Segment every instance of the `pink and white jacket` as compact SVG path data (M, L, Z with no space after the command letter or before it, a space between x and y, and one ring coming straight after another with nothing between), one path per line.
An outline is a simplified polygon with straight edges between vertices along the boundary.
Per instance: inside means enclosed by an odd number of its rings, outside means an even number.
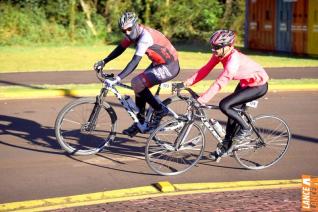
M220 62L223 64L224 69L210 87L210 88L203 93L200 98L200 102L206 103L216 95L221 89L227 85L230 80L239 80L241 87L253 87L262 85L266 83L269 78L266 72L260 65L249 58L245 55L239 52L235 49L233 49L230 54L223 58L219 58L213 54L208 63L197 71L193 76L185 81L191 85L193 85L205 78L214 67Z

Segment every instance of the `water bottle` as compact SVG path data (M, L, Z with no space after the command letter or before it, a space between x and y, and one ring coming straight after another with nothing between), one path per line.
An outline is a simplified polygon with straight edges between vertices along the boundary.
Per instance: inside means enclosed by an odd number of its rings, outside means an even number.
M212 125L213 128L221 138L224 138L225 136L225 132L223 128L220 123L216 120L212 119L210 119L210 121Z
M139 109L136 105L134 101L132 100L130 96L126 95L125 95L124 99L126 100L131 110L135 112L135 113L139 113Z

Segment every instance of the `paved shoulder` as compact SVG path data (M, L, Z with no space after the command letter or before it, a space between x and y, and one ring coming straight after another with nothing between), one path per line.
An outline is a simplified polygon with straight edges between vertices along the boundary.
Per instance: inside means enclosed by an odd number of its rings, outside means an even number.
M92 71L61 71L57 72L34 72L12 73L4 73L0 74L0 86L20 85L41 84L54 84L58 85L65 84L82 84L97 83L99 82L94 72ZM318 78L318 67L292 67L288 68L265 68L271 79L290 79L313 78ZM191 76L196 70L182 69L179 74L175 80L184 80ZM136 76L136 74L142 72L142 70L137 70L128 76L124 81L130 81L133 76ZM214 79L217 77L221 70L217 69L210 73L211 78ZM114 70L110 71L115 74L119 73L119 70Z

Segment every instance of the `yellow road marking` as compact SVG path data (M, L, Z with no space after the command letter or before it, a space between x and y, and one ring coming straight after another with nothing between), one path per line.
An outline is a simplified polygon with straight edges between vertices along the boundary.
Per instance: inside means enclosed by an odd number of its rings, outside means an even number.
M22 86L0 86L0 100L11 99L41 98L48 98L68 96L78 97L87 96L95 96L100 90L102 84L79 84L75 86L69 85L63 85L59 86L55 85L31 85L37 88L26 88ZM311 91L318 91L318 86L317 79L304 79L300 80L296 79L292 80L284 79L286 80L269 80L269 92ZM209 87L213 81L211 80L204 80L199 83L193 87L194 91L200 93L206 90L207 86ZM220 93L224 93L233 92L233 89L236 87L237 83L236 81L232 81L231 83L220 91ZM125 92L125 94L134 95L134 91L123 88L118 87L119 92ZM161 94L171 94L171 87L164 88L164 86L161 91ZM115 96L111 93L108 93L108 96ZM153 92L157 87L152 87ZM172 81L173 83L178 81Z
M133 200L164 196L190 194L201 193L246 190L263 189L286 188L296 188L301 186L301 179L295 179L291 180L273 180L251 181L226 182L208 183L172 184L168 182L158 182L164 189L167 185L169 188L174 187L173 191L159 191L155 186L147 186L127 189L123 189L79 195L64 197L52 198L40 200L36 200L17 202L0 204L0 211L41 211L65 208L83 206L122 201Z
M156 182L155 187L159 189L158 190L164 193L167 192L171 192L175 191L175 188L170 182L166 181L162 181L157 183Z

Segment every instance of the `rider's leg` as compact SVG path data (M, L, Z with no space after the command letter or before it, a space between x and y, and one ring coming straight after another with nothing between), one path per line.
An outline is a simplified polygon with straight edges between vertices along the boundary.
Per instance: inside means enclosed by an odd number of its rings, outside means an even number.
M225 138L224 140L229 141L231 143L233 135L234 134L238 124L237 123L234 119L228 118L226 129L226 133ZM238 84L234 92L234 93L239 92L237 91L241 90L241 88L240 84ZM239 108L241 108L244 106L242 105L239 105L235 107ZM220 104L221 106L221 101Z
M212 152L209 154L209 158L214 161L218 161L219 158L228 156L228 154L227 153L232 144L232 136L235 129L237 125L237 123L233 120L229 118L227 124L226 129L226 133L224 138L222 142L217 146L216 150Z
M137 115L137 117L141 123L144 121L144 115L146 103L147 103L156 111L164 111L162 106L152 94L149 88L156 84L157 83L155 83L148 79L148 77L145 73L145 72L138 75L132 79L131 84L136 96L136 105L139 109L140 112ZM125 130L124 129L123 133L132 137L138 133L139 129L136 123L134 123L134 124Z
M237 123L234 119L228 118L227 124L226 127L226 134L224 139L222 143L224 144L223 146L227 147L231 146L232 142L232 140L233 134L234 134L238 124ZM240 85L238 85L235 90L234 93L240 90L241 89ZM242 104L241 106L237 106L237 108L242 108L243 106Z
M147 81L149 81L147 77L144 73L142 73L135 77L132 81L132 88L134 89L136 96L136 103L139 108L141 111L144 110L146 102L151 105L152 108L154 108L154 110L161 110L162 108L161 104L159 103L155 97L154 97L149 89L151 87L156 84L151 84Z
M140 76L142 76L145 88L139 92L154 109L154 118L152 121L152 127L157 127L160 122L163 116L167 115L169 112L167 108L162 106L152 94L148 88L150 88L155 85L166 82L176 77L179 72L180 69L178 61L175 61L168 64L154 65L153 64L148 67Z
M219 105L222 112L226 114L229 117L226 130L226 135L221 147L216 151L215 151L210 154L210 158L215 160L219 157L229 155L226 153L230 153L233 146L233 144L237 143L243 140L252 134L252 130L248 123L245 122L242 118L232 107L241 107L245 103L259 98L266 94L267 90L267 84L261 86L255 87L241 88L239 84L232 95L230 95L221 100ZM241 128L237 134L233 139L232 137L237 127L237 124L239 124Z
M139 76L134 77L131 82L133 88L135 92L135 98L136 106L138 107L139 111L138 115L137 113L137 117L138 119L140 124L143 124L145 120L145 115L146 99L140 92L141 89L142 91L145 87L144 88L143 78L138 75ZM127 135L131 137L135 136L140 130L138 127L137 123L133 123L131 126L124 130L123 129L123 134Z
M137 114L137 118L138 118L140 123L143 124L145 120L145 112L146 102L145 98L144 98L139 94L135 94L135 99L136 105L139 109L139 113Z
M139 111L138 115L137 113L137 117L138 119L140 124L144 124L145 120L145 109L146 103L145 98L144 98L138 94L135 94L135 98L136 106L138 107ZM131 137L133 137L141 130L138 127L137 123L133 123L132 125L123 131L123 134L127 135Z
M226 132L225 137L220 145L217 146L217 149L209 154L210 159L214 160L215 161L219 158L228 156L228 154L226 154L229 148L231 147L232 143L232 138L235 130L237 126L238 125L236 121L230 118L229 117L227 123L226 128ZM235 90L234 93L240 90L240 85L238 85Z
M222 112L239 124L241 128L239 132L237 134L232 140L238 142L244 140L244 139L252 134L252 130L250 125L232 108L237 106L242 105L245 103L259 98L266 94L268 88L267 83L265 85L253 87L249 87L241 88L239 84L238 87L233 94L230 95L221 100L220 104L220 108Z

